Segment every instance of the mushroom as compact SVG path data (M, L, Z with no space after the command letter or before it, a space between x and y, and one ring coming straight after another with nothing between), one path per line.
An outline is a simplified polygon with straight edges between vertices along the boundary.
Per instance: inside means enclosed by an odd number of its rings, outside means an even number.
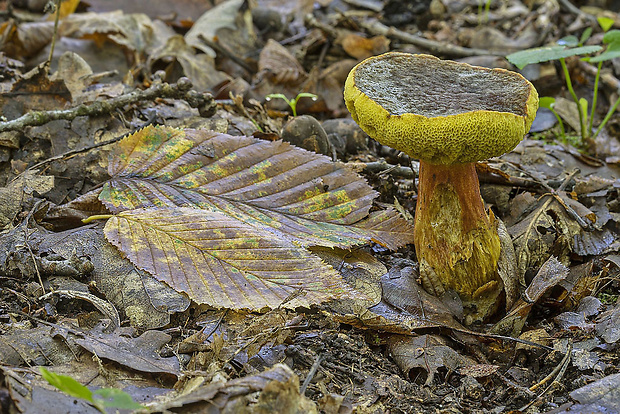
M497 230L497 220L491 213L487 215L481 197L475 163L511 151L530 129L538 106L538 95L533 85L517 73L501 69L492 69L438 59L433 56L391 52L364 60L352 69L345 83L344 98L352 117L366 133L380 143L401 151L420 161L418 196L415 217L414 240L423 288L439 296L451 289L457 292L463 301L470 322L483 319L496 310L504 285L498 273L498 260L500 256L500 241Z

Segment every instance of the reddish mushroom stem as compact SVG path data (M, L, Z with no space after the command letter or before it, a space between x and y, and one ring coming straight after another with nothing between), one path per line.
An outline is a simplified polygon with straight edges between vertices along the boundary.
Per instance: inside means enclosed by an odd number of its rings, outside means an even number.
M435 165L420 160L419 189L415 219L414 238L423 284L426 289L439 295L448 289L453 289L460 295L465 305L472 303L478 298L491 290L496 291L500 280L497 271L497 264L500 253L500 243L493 217L489 218L484 209L474 163L447 165Z

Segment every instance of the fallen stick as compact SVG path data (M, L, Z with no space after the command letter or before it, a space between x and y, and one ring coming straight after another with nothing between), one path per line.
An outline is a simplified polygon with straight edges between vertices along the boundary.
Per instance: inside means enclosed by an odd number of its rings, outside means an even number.
M214 113L216 106L211 95L201 93L191 90L192 84L188 78L182 78L175 84L157 83L144 90L138 90L106 100L99 100L89 104L84 104L65 110L39 111L32 111L16 119L0 123L0 132L19 130L29 126L39 126L55 120L66 120L70 121L80 116L95 116L110 113L126 105L141 101L151 101L157 98L169 98L184 99L193 107L198 108L202 116L209 116Z

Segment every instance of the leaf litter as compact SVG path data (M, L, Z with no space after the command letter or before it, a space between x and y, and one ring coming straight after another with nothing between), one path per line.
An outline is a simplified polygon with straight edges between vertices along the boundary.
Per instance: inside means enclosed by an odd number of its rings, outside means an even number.
M272 412L282 406L293 412L435 412L440 408L454 412L550 412L616 410L618 319L618 222L617 122L614 118L585 152L550 139L554 127L549 123L537 129L548 141L527 138L511 153L478 166L484 199L506 223L508 242L514 243L516 267L506 262L503 279L515 281L514 302L488 326L463 327L461 301L450 292L438 299L419 287L410 227L391 205L407 215L415 210L415 162L369 140L348 118L340 95L346 74L363 57L389 50L431 53L476 64L511 68L501 56L518 49L549 45L562 34L578 32L602 15L617 19L615 12L585 7L576 21L567 5L491 3L489 14L465 4L420 5L378 1L342 3L297 1L284 5L262 0L252 3L230 0L218 5L174 4L175 16L161 20L170 4L130 5L147 14L114 11L98 2L63 9L51 69L45 65L53 32L53 16L12 20L3 26L2 115L21 126L0 133L4 233L0 242L2 356L1 388L19 412L53 412L94 409L52 389L29 366L42 365L94 387L124 389L134 400L161 411L193 412L208 406L222 412L243 407L253 412ZM112 113L99 110L69 118L24 125L28 111L63 110L128 96L137 91ZM542 94L567 98L554 65L542 62L524 70ZM319 96L316 101L301 99L296 112L318 118L308 138L283 101L266 101L265 95L281 93L292 99L302 91ZM169 83L179 89L182 75L192 78L192 90L156 99L140 93ZM366 181L342 164L279 141L290 128L296 141L356 167ZM594 78L588 63L567 61L573 75ZM106 224L82 226L81 218L113 214ZM558 111L570 127L575 119L570 102ZM619 74L614 68L600 79L608 87ZM614 98L611 85L600 96L603 107ZM145 126L154 121L178 128Z

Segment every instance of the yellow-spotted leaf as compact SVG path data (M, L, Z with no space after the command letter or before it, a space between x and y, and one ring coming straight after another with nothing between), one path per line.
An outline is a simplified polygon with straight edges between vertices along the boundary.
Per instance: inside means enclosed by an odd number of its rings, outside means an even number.
M232 136L209 131L149 126L122 140L109 168L112 179L106 183L98 198L114 213L140 208L163 207L190 207L221 213L255 228L269 237L291 241L301 246L318 246L347 248L373 241L392 249L412 242L412 227L394 210L381 211L367 218L373 200L377 194L361 177L340 163L334 163L327 157L292 146L282 141L270 142L243 136Z
M107 239L116 246L138 267L147 271L179 292L183 292L196 302L219 308L259 310L266 307L273 308L281 305L292 308L319 303L331 298L346 297L351 294L339 273L303 248L283 238L274 237L269 233L223 213L193 208L175 208L140 209L124 211L109 219L104 229Z

